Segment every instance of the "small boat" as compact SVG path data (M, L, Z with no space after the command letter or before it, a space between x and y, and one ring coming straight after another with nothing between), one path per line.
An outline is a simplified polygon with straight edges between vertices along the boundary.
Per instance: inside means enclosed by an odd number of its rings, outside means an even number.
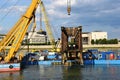
M20 63L8 63L6 64L0 64L0 72L4 72L15 71L20 71Z

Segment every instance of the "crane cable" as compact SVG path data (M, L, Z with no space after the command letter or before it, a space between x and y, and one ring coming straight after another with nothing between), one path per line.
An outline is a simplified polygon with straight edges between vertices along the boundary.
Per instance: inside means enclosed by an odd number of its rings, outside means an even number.
M5 5L6 7L6 5L8 2L8 0L2 5L1 5L0 9L2 9Z
M42 11L39 3L40 11L40 30L42 33Z
M52 27L51 27L56 37L57 35L57 38L59 38L58 35L58 27L56 25L56 28Z
M15 9L12 8L10 9L9 9L7 13L0 19L0 22L2 22L9 13L13 10ZM17 0L13 6L16 6L20 0Z
M56 28L52 27L52 29L54 33L57 38L55 42L55 46L57 49L60 45L60 38L58 34L59 32L58 33L59 28L56 26Z

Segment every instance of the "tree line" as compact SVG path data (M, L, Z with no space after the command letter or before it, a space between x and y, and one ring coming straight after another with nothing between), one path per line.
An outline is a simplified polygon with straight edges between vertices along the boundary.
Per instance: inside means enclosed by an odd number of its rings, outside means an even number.
M99 39L95 40L91 40L91 44L118 44L118 39L108 39L110 40L104 39Z

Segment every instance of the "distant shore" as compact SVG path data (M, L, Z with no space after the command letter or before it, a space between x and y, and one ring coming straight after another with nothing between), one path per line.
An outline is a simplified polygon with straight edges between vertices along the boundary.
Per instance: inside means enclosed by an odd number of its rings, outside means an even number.
M117 50L115 49L119 50L120 48L120 44L106 44L102 45L83 45L83 51L87 50L88 49L93 49L106 50ZM52 45L31 45L27 46L29 45L23 45L25 46L21 46L20 50L26 50L24 51L29 50L51 50L52 49ZM11 46L7 47L7 49L11 48L9 47Z

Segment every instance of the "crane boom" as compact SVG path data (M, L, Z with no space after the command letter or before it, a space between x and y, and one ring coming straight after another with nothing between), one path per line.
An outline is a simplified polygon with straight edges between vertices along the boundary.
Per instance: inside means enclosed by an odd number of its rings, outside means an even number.
M44 15L45 23L46 27L46 31L48 32L49 39L53 46L53 48L57 48L55 46L55 41L54 37L52 33L51 27L49 23L49 21L47 17L47 13L46 13L44 5L42 1L40 0L32 0L31 4L25 13L17 22L13 27L7 34L4 38L0 43L0 52L1 52L9 45L11 45L10 50L9 50L7 55L5 56L4 60L6 63L9 62L12 57L15 56L16 53L21 45L23 39L28 29L28 28L32 21L35 17L35 12L39 4L40 4L42 11L42 12Z
M15 55L20 46L22 41L24 37L31 22L34 14L35 14L36 9L38 6L38 4L42 1L40 0L32 0L32 2L30 6L29 7L26 12L18 21L10 31L11 32L8 32L5 38L1 41L0 45L1 47L0 46L0 51L2 51L7 45L8 47L9 42L12 42L11 45L10 49L7 55L4 59L5 62L9 62L13 55Z

